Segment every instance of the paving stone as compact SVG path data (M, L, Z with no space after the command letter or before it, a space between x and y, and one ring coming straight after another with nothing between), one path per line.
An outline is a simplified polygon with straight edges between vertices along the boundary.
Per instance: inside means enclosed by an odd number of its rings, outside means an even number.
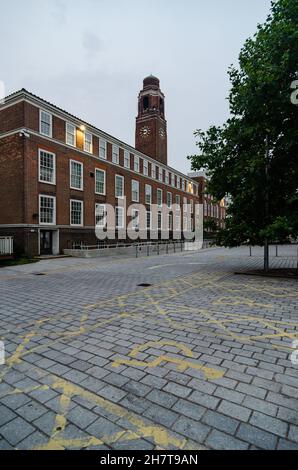
M173 429L177 432L196 441L196 442L203 443L209 432L211 428L199 422L186 417L180 417L173 426Z
M27 421L31 422L38 418L44 414L48 411L47 408L46 408L37 402L32 400L19 408L18 408L17 412L21 417Z
M214 395L215 396L221 398L223 398L232 402L240 404L243 402L245 395L234 390L230 390L223 387L219 387L215 390Z
M248 396L244 399L243 406L253 410L263 412L261 413L267 414L274 417L277 415L278 407L275 405L259 399L252 397Z
M237 404L232 403L225 400L223 400L218 408L218 412L225 414L230 417L237 419L241 421L247 422L252 412L249 409Z
M186 387L175 383L173 382L168 382L168 384L162 389L165 391L173 394L177 396L182 398L186 398L191 392L191 388Z
M67 419L73 423L77 426L82 429L84 429L94 422L98 418L97 414L94 413L80 406L77 406L70 410L67 415Z
M17 417L3 426L1 428L1 435L13 446L15 446L21 441L29 435L34 432L35 428L21 418Z
M213 430L208 437L206 441L206 445L212 449L219 450L247 450L249 446L248 444L242 441L232 437L229 435L219 431Z
M175 421L177 420L178 414L174 412L162 407L155 404L153 404L147 408L143 414L145 416L150 419L152 419L156 422L165 426L172 426Z
M270 450L274 450L277 445L277 437L270 433L266 432L248 424L242 423L237 433L237 437L238 437L242 440L250 443L261 449Z
M127 394L127 392L115 387L110 385L106 385L106 386L100 389L98 393L101 396L107 399L117 403L118 402Z
M286 437L287 433L288 425L284 422L276 418L271 417L267 415L263 414L259 412L254 412L250 420L251 424L260 428L267 431L282 437Z
M189 397L189 400L210 409L216 409L217 406L220 401L219 399L198 391L194 391Z
M43 434L38 431L36 431L22 441L17 445L17 449L20 450L38 450L39 447L44 445L48 443L49 438Z
M228 417L219 413L209 410L208 410L204 416L203 415L202 422L203 422L211 427L211 428L215 428L230 434L235 434L236 430L239 425L239 421L236 420Z
M12 420L16 417L16 414L6 407L7 406L0 405L0 426L1 426ZM1 428L0 430L1 432Z
M289 434L288 436L290 440L295 441L293 442L298 443L298 426L291 425L290 427Z
M91 435L97 438L101 439L105 437L110 437L108 436L125 431L114 423L102 417L97 419L94 423L87 427L85 431L89 433Z
M172 410L184 415L195 420L200 420L206 410L206 408L183 399L179 399L172 408Z
M177 402L178 398L175 396L169 393L163 392L164 391L153 389L146 397L147 399L166 408L172 408L173 404Z

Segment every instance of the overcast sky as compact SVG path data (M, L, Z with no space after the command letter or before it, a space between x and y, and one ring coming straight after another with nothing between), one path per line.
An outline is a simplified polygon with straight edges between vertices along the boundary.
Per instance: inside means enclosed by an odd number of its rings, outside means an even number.
M166 115L168 123L168 158L169 164L184 172L190 170L186 156L196 151L193 134L196 128L207 129L210 125L223 123L228 115L228 104L226 100L229 88L227 70L230 64L236 64L240 49L246 39L255 33L257 24L264 22L271 6L269 0L37 0L0 0L1 11L0 36L0 80L4 80L7 94L23 87L72 113L133 146L138 93L142 86L142 79L151 73L160 78L162 90L166 97Z

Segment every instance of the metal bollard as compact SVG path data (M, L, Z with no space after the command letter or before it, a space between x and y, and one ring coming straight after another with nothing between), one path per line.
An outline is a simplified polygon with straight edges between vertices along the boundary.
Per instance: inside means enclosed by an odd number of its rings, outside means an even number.
M150 246L151 245L147 244L147 255L148 257L150 253L149 249L150 251Z
M174 243L174 253L176 253L176 243Z
M157 254L159 255L160 254L160 250L159 243L157 243Z
M136 258L138 258L138 246L136 243Z
M249 255L251 258L252 254L252 248L253 247L249 246Z
M276 257L278 257L278 245L276 245Z
M168 243L166 243L166 254L168 254Z

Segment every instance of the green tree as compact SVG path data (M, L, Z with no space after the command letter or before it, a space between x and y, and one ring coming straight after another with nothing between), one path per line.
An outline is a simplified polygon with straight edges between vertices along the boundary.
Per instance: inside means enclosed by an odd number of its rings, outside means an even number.
M224 246L238 246L243 243L265 245L265 269L268 269L268 242L285 241L298 235L298 107L291 102L291 85L298 77L298 0L279 0L272 2L270 14L264 24L258 26L256 34L245 42L239 57L239 67L230 67L229 72L231 87L229 96L230 118L220 127L213 126L204 132L200 130L195 131L199 153L190 157L193 170L205 168L209 178L208 191L219 200L228 194L231 198L225 229L218 231L217 242Z

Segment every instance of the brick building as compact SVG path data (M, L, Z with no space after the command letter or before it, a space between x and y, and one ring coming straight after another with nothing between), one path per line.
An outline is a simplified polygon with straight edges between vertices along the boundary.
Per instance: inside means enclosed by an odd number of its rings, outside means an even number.
M198 183L199 201L203 206L203 210L204 220L210 220L214 221L219 228L224 228L225 224L227 208L227 202L225 198L224 198L219 202L215 200L213 196L208 193L207 185L208 179L204 170L188 173L188 176ZM209 229L206 230L209 231Z
M95 245L98 241L95 234L95 225L103 219L97 215L105 210L105 205L110 204L116 208L116 229L120 229L130 221L119 205L119 199L126 195L127 204L137 203L146 205L150 225L150 204L165 204L169 209L169 221L158 220L158 224L169 223L171 238L174 225L189 223L194 226L194 216L190 215L190 222L184 220L184 205L192 206L200 201L199 182L169 167L167 163L167 134L164 97L156 77L150 76L145 78L143 88L139 94L135 144L134 148L88 123L23 89L7 97L0 108L0 236L13 236L16 252L30 255L57 254L77 243ZM171 214L171 207L175 202L181 209Z

